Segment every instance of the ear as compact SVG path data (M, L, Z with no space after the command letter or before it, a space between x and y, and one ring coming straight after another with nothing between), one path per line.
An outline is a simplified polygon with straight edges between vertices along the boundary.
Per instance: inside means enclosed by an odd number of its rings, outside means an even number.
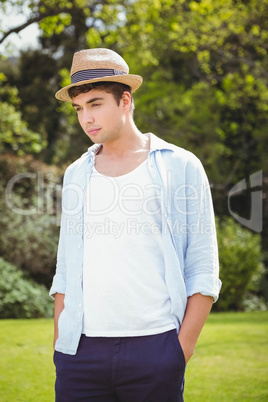
M125 91L123 94L121 99L124 111L125 110L129 110L129 109L131 105L131 96L129 92Z

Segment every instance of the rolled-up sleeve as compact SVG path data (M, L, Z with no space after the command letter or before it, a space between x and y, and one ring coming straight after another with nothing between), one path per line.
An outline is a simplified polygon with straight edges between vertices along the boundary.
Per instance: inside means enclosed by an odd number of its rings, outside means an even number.
M185 256L185 265L184 274L187 297L197 293L213 297L214 302L217 301L221 287L221 282L219 278L219 264L217 240L214 211L209 183L203 167L200 161L196 158L193 163L189 163L186 168L187 181L188 185L186 190L187 210L187 244Z

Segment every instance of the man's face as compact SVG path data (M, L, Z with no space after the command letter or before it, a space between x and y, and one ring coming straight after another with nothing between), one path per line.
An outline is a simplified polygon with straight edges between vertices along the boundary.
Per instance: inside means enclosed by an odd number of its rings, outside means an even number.
M94 143L103 143L113 141L121 136L126 116L126 112L123 105L123 101L122 98L119 105L118 105L113 95L102 90L94 89L88 92L80 94L72 99L72 103L77 112L79 122L83 130Z

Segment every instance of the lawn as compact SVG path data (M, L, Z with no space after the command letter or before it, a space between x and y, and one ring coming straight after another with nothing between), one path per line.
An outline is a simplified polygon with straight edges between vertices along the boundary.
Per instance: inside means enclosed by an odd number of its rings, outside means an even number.
M268 312L257 312L253 313L231 313L211 314L200 337L195 353L187 367L186 376L185 402L203 402L264 401L268 401ZM52 320L0 320L0 402L7 402L23 401L54 402L54 368L52 360L52 340L53 324Z
M242 402L253 401L268 401L268 312L255 312L253 313L231 313L211 314L202 332L194 355L190 361L186 372L185 397L185 402L220 402L224 401L229 402L238 401Z

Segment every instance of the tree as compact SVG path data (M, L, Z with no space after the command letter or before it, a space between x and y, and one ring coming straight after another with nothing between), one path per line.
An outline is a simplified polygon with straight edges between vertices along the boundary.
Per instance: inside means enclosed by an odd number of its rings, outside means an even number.
M73 15L77 9L83 10L84 16L87 17L91 17L91 12L95 10L97 4L104 5L108 3L104 0L98 2L94 1L80 0L63 0L59 1L53 0L41 0L37 2L33 0L30 0L26 3L19 0L2 0L0 3L1 14L4 15L10 13L10 10L15 11L18 13L26 16L26 21L18 26L10 28L6 30L1 29L2 37L0 40L0 44L4 42L12 33L18 33L27 27L34 23L39 23L39 24L49 36L52 32L61 33L66 26L70 24Z
M3 72L0 76L0 82L4 84L0 89L0 153L11 151L16 154L21 155L28 153L34 153L32 154L40 153L42 149L46 146L46 142L41 137L38 133L33 131L28 128L28 124L22 119L22 114L19 109L20 101L17 88L6 84L6 78Z

